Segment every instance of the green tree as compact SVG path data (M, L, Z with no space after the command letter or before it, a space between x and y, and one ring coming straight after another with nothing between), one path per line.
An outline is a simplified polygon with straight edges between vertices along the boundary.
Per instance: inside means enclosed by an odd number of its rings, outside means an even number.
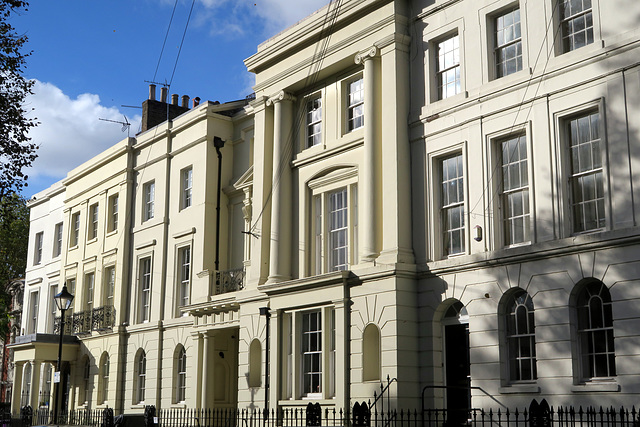
M31 94L34 81L25 79L22 74L30 52L24 53L23 48L27 40L26 35L18 35L12 25L8 22L11 14L27 10L28 2L21 0L0 0L0 198L15 192L20 192L25 185L27 177L24 173L24 169L30 166L36 157L36 146L28 136L29 129L37 125L36 118L27 118L27 111L24 107L26 97Z
M0 337L5 337L8 327L10 297L6 291L6 287L12 279L23 278L26 270L29 229L29 210L25 199L16 193L2 197L0 203L4 209L0 209Z

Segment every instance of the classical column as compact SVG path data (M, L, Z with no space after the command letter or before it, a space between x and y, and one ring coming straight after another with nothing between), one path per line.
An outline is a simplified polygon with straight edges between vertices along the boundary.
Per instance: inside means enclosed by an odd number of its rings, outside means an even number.
M208 391L210 383L209 360L209 355L210 353L209 348L210 342L208 332L204 332L202 335L203 340L202 365L201 378L202 376L202 407L203 409L211 407L209 403L210 397L211 397Z
M378 197L376 185L376 154L378 150L379 131L380 125L377 114L379 106L377 100L379 96L377 89L379 69L378 49L372 46L369 50L357 54L355 58L356 64L363 64L364 108L364 151L362 169L359 179L359 185L361 208L359 207L360 233L361 260L367 262L373 261L377 256Z
M24 381L23 378L23 372L24 362L15 362L14 370L12 394L11 403L11 409L12 413L18 413L20 409L21 401L22 385Z
M41 361L37 360L32 360L31 363L32 367L31 372L31 381L30 400L30 404L32 408L37 409L38 407L39 401L40 379Z
M275 283L290 279L291 275L291 230L292 226L291 219L292 201L291 188L291 171L290 164L292 152L293 136L293 128L292 124L293 116L293 102L296 98L286 92L282 91L267 100L267 106L274 105L274 135L272 192L271 196L272 206L271 220L270 263L268 282Z

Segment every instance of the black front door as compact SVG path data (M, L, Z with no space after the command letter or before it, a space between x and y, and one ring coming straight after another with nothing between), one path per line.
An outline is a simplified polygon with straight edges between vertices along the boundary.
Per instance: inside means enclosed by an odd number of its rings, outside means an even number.
M455 426L466 425L471 405L470 380L469 339L469 331L468 324L455 324L445 326L445 353L446 382L447 421L446 426Z

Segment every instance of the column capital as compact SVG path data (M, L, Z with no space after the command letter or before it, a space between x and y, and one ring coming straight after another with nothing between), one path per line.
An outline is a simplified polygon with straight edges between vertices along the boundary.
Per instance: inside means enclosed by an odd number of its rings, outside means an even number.
M279 102L284 101L295 101L296 97L290 93L283 90L282 90L267 99L266 104L268 106L270 106Z
M377 56L379 52L378 48L375 46L371 47L365 51L360 52L355 56L354 60L356 64L360 64L365 62Z

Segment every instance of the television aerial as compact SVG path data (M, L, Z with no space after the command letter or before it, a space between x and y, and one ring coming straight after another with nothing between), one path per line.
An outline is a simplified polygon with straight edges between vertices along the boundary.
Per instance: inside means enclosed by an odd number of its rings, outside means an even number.
M131 124L130 123L125 115L123 115L124 121L120 121L107 119L103 118L99 118L100 121L104 121L108 122L117 123L122 125L122 129L121 130L122 132L127 131L128 137L130 136L129 133Z

